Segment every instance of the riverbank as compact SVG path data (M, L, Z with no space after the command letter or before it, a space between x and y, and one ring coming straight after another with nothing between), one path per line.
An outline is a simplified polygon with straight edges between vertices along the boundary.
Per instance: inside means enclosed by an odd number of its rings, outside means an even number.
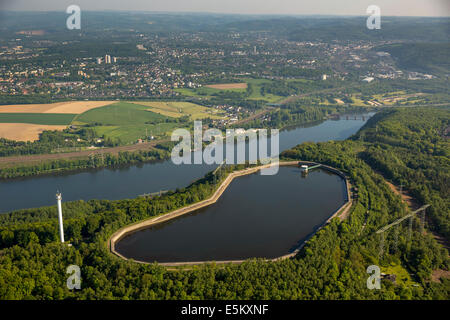
M140 149L133 149L136 145L125 148L118 149L113 153L105 153L106 148L97 149L90 151L91 153L86 156L84 153L88 151L83 151L81 156L73 157L72 153L48 155L49 156L55 156L53 160L39 160L39 155L29 156L34 158L29 160L29 163L25 165L19 161L21 157L17 157L17 162L5 162L6 164L1 163L2 158L0 158L0 178L4 180L34 176L43 176L62 173L78 173L94 169L116 168L144 163L149 163L153 161L160 161L170 159L170 154L167 150L158 148L156 144L147 143ZM57 157L62 155L71 156L67 158L63 157Z
M235 178L258 172L262 169L270 167L271 164L254 167L230 173L221 184L210 198L159 216L124 227L115 232L109 239L107 243L110 252L119 257L126 260L131 260L122 255L116 249L116 243L125 237L140 230L144 229L181 216L208 206L216 202ZM318 231L331 221L335 217L341 215L344 210L348 210L351 206L350 186L347 178L345 174L335 168L320 164L321 168L331 172L339 176L345 181L346 197L344 204L334 211L328 219L309 236L307 240L303 242L300 246L293 251L285 255L267 260L274 261L281 260L293 257L298 253L306 242ZM158 263L164 266L181 266L202 264L209 263L218 263L216 264L233 263L235 264L244 262L246 260L226 260L224 261L208 261L186 262L178 262ZM303 164L316 165L318 163L298 161L279 162L279 166L298 166ZM139 263L148 264L149 262L132 260Z

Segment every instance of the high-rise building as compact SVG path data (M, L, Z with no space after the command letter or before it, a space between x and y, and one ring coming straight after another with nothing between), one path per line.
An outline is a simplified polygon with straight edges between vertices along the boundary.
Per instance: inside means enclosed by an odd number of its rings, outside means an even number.
M102 58L97 58L97 64L101 64L102 62Z
M111 62L111 56L109 55L105 55L105 62L106 64L110 64Z

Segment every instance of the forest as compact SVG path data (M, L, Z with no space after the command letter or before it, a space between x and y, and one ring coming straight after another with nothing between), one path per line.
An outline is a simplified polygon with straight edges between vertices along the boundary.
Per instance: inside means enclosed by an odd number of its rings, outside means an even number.
M443 189L448 169L448 123L450 115L448 108L403 108L382 111L349 140L318 143L304 143L282 153L284 160L309 160L331 165L346 173L357 193L349 218L342 221L336 218L314 235L294 258L276 262L251 259L240 265L200 265L187 270L178 269L170 270L155 263L147 265L122 260L109 252L107 245L109 237L121 227L207 198L232 170L240 169L245 165L224 167L215 175L211 173L187 187L154 197L113 201L99 200L68 202L63 204L66 240L71 243L70 247L58 243L58 230L55 206L30 209L0 215L0 299L236 299L449 299L450 281L443 278L439 281L431 281L431 273L436 269L449 270L450 264L447 250L437 243L429 232L421 233L419 220L414 221L411 240L407 236L407 225L400 225L397 246L394 245L394 234L386 235L384 254L379 254L380 240L375 231L407 213L407 209L401 198L392 192L385 180L374 168L387 175L392 167L401 168L385 178L407 182L408 174L417 169L417 175L408 187L414 192L413 183L422 182L424 187L417 186L417 194L433 198L433 217L444 217L448 212L448 191ZM407 271L408 276L398 279L396 284L384 279L380 290L369 290L366 285L367 267L374 264L380 266L382 270L394 269ZM81 290L68 290L66 268L73 263L80 266L82 279ZM431 222L427 224L426 230L446 231L445 225L432 226ZM430 169L420 165L422 159L431 165ZM436 179L436 175L443 175L442 181ZM393 156L385 159L379 155Z
M378 47L377 49L389 52L396 60L398 65L403 69L434 74L447 74L450 70L450 65L448 61L448 57L450 53L450 43L409 43L407 44L394 44Z
M448 187L450 183L450 149L449 138L450 116L448 107L439 109L422 108L406 109L396 109L381 113L369 120L364 129L359 132L353 139L363 141L366 145L366 150L360 153L360 157L376 170L382 172L385 177L399 185L403 185L415 198L424 204L431 204L429 211L434 223L432 227L448 239L450 239L450 191Z

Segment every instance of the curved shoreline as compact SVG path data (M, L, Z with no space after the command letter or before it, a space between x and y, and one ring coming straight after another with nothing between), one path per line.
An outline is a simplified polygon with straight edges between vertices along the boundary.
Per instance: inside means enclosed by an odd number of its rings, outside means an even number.
M125 260L131 260L138 263L145 264L152 264L153 262L140 261L128 258L116 251L115 244L124 237L138 231L149 227L178 217L213 204L217 201L233 180L238 177L248 175L269 167L274 164L267 164L230 173L210 198L201 201L159 216L155 217L123 227L114 233L108 240L108 248L113 254ZM335 217L339 214L350 209L352 203L350 195L350 185L345 174L335 168L326 165L320 164L321 168L334 173L341 177L345 182L347 198L342 206L341 206L319 227L306 238L299 247L292 252L282 256L271 259L264 259L268 261L275 261L287 259L295 256L307 242L310 238L327 224ZM242 260L205 261L191 262L176 262L158 263L159 265L171 267L178 266L184 266L205 264L210 263L223 264L230 263L237 264L242 263L248 259ZM299 166L303 164L311 165L318 165L319 163L307 161L287 161L285 162L279 162L279 166Z

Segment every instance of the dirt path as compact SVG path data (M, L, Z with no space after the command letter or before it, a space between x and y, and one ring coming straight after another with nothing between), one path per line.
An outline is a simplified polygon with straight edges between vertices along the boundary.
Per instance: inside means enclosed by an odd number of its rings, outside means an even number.
M401 195L402 199L408 206L412 211L419 209L421 206L406 190L402 189L401 191L399 187L398 187L393 184L385 179L385 181L388 185L392 191L398 195Z

